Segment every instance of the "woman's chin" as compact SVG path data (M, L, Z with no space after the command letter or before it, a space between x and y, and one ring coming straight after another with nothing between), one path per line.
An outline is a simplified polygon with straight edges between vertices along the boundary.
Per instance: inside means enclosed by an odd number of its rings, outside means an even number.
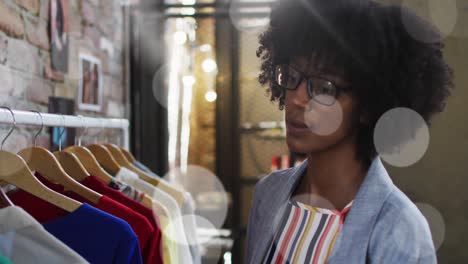
M296 153L303 153L303 154L311 152L310 151L310 142L306 142L297 138L289 136L288 136L286 141L287 143L287 145L290 151Z
M289 149L291 152L305 154L310 153L319 152L327 148L328 144L327 141L318 137L301 138L290 136L288 135L286 139L287 145Z

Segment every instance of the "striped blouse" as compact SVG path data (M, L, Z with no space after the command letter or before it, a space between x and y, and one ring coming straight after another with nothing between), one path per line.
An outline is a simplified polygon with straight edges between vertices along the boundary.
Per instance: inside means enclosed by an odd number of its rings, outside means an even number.
M352 201L341 211L327 209L314 207L295 201L290 201L288 205L278 230L264 260L264 264L304 264L302 263L320 264L325 263L331 253L335 240L339 233L344 222L344 220L351 207Z

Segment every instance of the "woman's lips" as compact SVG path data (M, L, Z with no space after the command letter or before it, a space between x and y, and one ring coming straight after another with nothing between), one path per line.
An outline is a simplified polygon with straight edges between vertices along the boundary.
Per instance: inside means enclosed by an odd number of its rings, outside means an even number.
M296 136L302 135L309 132L310 129L309 128L305 123L294 121L290 121L286 123L287 127L287 132L289 135Z

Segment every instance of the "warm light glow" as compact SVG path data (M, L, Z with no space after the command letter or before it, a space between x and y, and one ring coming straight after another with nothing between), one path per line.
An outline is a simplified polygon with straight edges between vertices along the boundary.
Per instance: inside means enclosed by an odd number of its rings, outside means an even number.
M209 102L211 103L212 102L216 101L217 97L217 93L213 91L208 91L205 95L205 99Z
M205 44L200 46L200 51L205 52L210 52L212 48L210 44Z
M183 5L194 5L196 2L196 0L183 0L181 1Z
M186 43L187 39L187 35L186 33L181 31L178 31L174 33L174 40L176 44L180 45L184 45Z
M184 76L182 80L185 87L192 86L195 84L195 77L192 75L188 75Z
M175 46L171 51L170 59L168 97L168 128L169 132L168 153L169 168L176 166L177 153L178 131L179 115L178 113L179 109L181 93L180 80L179 74L181 70L181 59L183 52L183 46Z
M203 61L202 65L203 71L207 73L211 73L217 70L217 65L215 61L216 60L211 59L207 59Z
M185 7L187 8L182 8L181 10L181 14L184 15L194 15L196 12L195 8L191 8Z
M182 116L181 120L182 122L180 140L180 165L182 173L186 173L188 164L188 160L190 137L190 116L192 104L193 88L194 83L195 85L195 77L192 75L185 75L182 80L184 88L183 93L182 112Z

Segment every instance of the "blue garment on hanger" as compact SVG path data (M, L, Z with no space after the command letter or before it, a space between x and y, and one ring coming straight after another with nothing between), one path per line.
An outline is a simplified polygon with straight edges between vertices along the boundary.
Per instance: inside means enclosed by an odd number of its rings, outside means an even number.
M129 225L124 221L84 203L81 207L67 215L43 224L44 228L91 263L139 264L142 263L142 259L137 237Z

